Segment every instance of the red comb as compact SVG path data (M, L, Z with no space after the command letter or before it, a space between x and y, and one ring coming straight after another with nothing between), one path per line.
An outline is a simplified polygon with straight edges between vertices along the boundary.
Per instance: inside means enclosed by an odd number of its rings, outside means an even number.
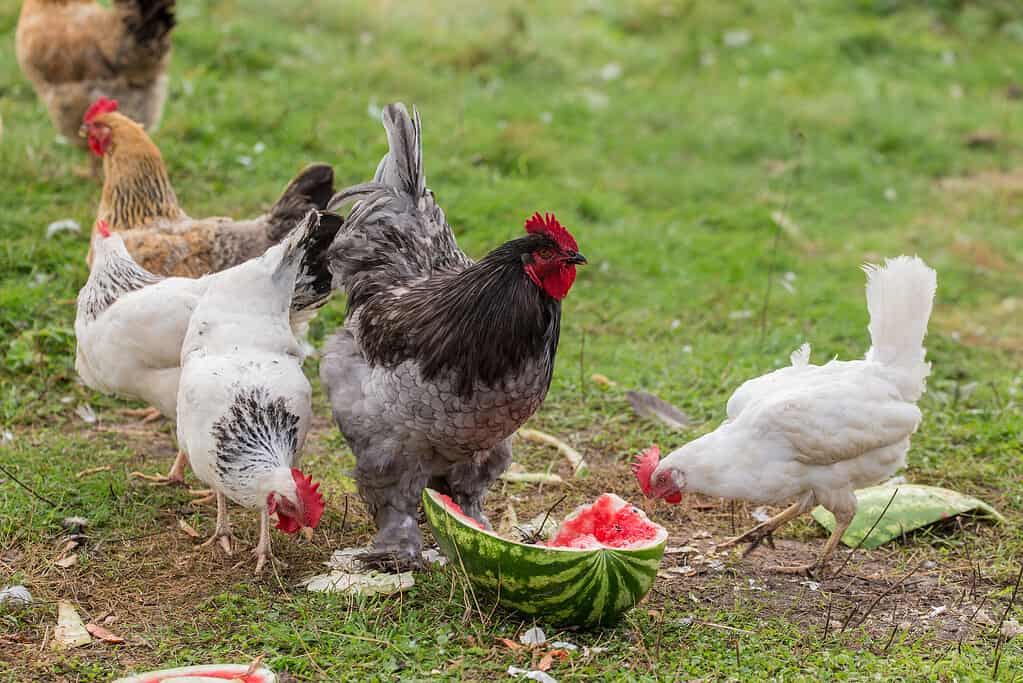
M574 238L557 220L553 213L546 213L542 215L538 212L528 219L525 224L526 232L532 234L540 233L549 235L563 251L578 251L578 246Z
M298 496L302 502L304 511L303 525L312 528L317 527L325 508L325 500L318 490L320 483L313 483L311 476L304 475L300 470L292 468L292 477L295 482Z
M89 124L97 117L103 114L113 112L118 110L118 101L104 97L99 97L89 108L86 112L83 118L83 123Z
M645 495L649 495L652 489L651 482L651 477L659 462L660 458L660 453L659 446L653 445L641 453L631 465L631 470L636 477L640 487Z
M107 221L99 219L96 224L97 229L101 236L105 238L110 237L111 233L109 229Z

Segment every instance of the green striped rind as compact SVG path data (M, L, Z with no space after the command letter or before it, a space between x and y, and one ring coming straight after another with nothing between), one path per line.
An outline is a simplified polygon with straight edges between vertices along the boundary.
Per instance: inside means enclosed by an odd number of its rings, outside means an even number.
M611 624L643 598L652 586L665 548L667 533L662 533L657 543L638 549L622 549L606 548L587 550L552 548L518 543L476 528L449 511L430 488L423 492L423 502L428 522L439 545L457 571L462 572L478 590L495 596L500 604L531 616L542 616L556 623L588 627Z

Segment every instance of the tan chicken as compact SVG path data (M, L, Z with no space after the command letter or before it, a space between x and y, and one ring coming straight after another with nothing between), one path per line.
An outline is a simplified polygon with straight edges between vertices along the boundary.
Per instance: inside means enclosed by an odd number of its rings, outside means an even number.
M48 110L55 127L71 142L85 146L76 136L83 114L96 99L104 96L118 99L127 115L152 131L158 124L167 95L168 80L167 71L171 48L170 33L175 24L174 12L175 0L114 0L111 7L105 7L94 0L24 0L16 32L16 52L19 65Z
M96 223L105 222L111 232L121 232L128 251L140 266L158 275L196 277L225 269L260 255L283 238L312 208L324 209L333 194L334 171L329 165L315 164L306 168L292 181L268 213L246 220L217 217L193 219L180 207L159 150L140 125L119 113L117 101L101 98L86 111L81 129L92 151L103 160L104 182Z

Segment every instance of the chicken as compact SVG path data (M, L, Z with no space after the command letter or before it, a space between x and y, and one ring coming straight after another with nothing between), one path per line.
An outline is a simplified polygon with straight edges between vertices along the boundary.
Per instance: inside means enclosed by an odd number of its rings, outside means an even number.
M321 379L328 392L334 418L356 456L356 484L378 527L372 548L360 558L368 564L386 568L419 567L422 541L415 514L423 487L430 485L451 496L467 514L486 525L482 502L489 486L511 464L510 436L540 407L550 385L560 330L561 304L576 278L576 266L586 262L570 233L551 215L535 215L526 222L526 236L510 241L474 264L456 245L454 234L424 180L419 117L400 104L387 106L382 115L390 149L379 165L373 182L341 192L330 206L358 200L331 250L331 269L348 294L348 311L344 326L325 344L321 360Z
M311 213L299 227L262 256L216 276L200 298L190 320L181 355L182 366L178 397L178 438L197 476L217 491L218 513L216 531L207 543L220 542L228 555L231 551L226 499L260 511L260 538L255 550L257 575L270 557L269 516L277 513L277 529L294 534L304 527L316 528L325 505L313 481L298 469L298 460L312 416L311 386L302 369L303 352L288 320L299 282L312 279L330 289L331 279L323 246L335 237L342 221L336 215Z
M190 319L204 293L222 278L234 277L231 269L197 279L176 277L164 278L148 271L137 264L124 245L123 233L112 233L101 220L93 239L95 257L88 280L79 293L75 325L76 341L76 369L87 386L102 393L144 400L172 420L176 420L182 349ZM317 260L303 266L302 274L295 284L291 308L291 324L296 331L304 329L317 310L327 301L332 290L331 279L316 275L322 269ZM168 476L163 478L142 477L172 483L184 483L184 469L188 459L181 451ZM340 227L334 219L324 221L324 229L315 245L323 259L333 236L325 229Z
M118 102L101 98L90 108L83 119L82 131L94 153L102 157L105 177L97 219L105 221L112 232L123 232L126 248L143 268L157 274L196 277L221 270L260 255L277 242L311 209L323 209L333 194L333 168L323 164L310 165L294 179L268 213L253 219L237 221L227 218L191 219L179 205L159 151L140 126L118 112Z
M93 102L99 97L118 98L129 117L151 131L158 125L167 95L168 81L167 70L171 51L170 34L175 24L175 0L114 0L111 7L105 7L95 0L25 0L16 30L16 52L19 65L46 106L55 127L69 141L85 145L77 136L82 117Z
M822 570L856 513L855 490L880 483L905 466L910 439L923 417L916 403L923 394L930 369L923 346L936 288L936 273L919 258L899 256L881 266L865 265L871 346L863 360L810 364L810 346L805 344L791 355L791 365L742 384L727 403L727 418L716 430L685 445L659 462L657 446L645 453L633 468L646 495L678 502L685 491L764 504L776 504L795 499L794 503L778 515L719 547L748 542L751 550L784 523L820 505L834 514L838 524L814 564L788 568L798 572Z

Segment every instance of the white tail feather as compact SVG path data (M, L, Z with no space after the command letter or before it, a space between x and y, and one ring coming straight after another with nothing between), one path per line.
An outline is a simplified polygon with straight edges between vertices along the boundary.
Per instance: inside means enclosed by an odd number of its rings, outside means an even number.
M930 374L930 364L925 361L926 350L923 346L937 285L936 272L917 257L900 256L885 261L883 266L868 264L862 267L867 276L866 295L870 319L869 328L872 345L866 356L867 360L899 368L908 372L906 385L900 386L904 399L915 400L923 393L925 378Z

